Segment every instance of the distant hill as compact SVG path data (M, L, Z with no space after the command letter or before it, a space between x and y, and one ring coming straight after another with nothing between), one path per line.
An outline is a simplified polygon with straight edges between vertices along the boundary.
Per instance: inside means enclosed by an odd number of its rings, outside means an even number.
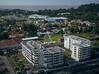
M99 12L99 4L84 4L86 5L82 5L77 8L78 11L83 12Z
M7 6L0 6L0 8L5 9L20 9L24 10L35 11L49 9L54 10L62 8L60 9L66 9L73 8L77 8L79 6L74 5L76 6L63 5L51 5L53 6L49 5L45 5L43 6L37 5L39 6L33 5L34 6L30 5L31 6L28 5L24 6L26 5L22 6L14 6L16 5L12 6L13 5L9 6L11 5Z

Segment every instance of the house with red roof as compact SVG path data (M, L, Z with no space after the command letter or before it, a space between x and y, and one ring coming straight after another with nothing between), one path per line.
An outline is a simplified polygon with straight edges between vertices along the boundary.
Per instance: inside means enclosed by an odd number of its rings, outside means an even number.
M0 50L7 51L12 49L16 49L20 48L20 43L13 39L6 39L8 40L4 40L0 41Z

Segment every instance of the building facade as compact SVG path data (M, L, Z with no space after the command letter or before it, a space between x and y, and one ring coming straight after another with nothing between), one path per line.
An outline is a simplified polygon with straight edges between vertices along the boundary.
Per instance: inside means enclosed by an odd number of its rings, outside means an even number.
M48 68L53 68L64 65L64 50L61 48L57 46L52 46L54 47L49 47L43 50L41 50L40 57L41 55L40 62L41 67ZM46 50L47 50L47 51L46 52Z
M91 41L87 39L76 36L72 35L66 36L65 34L64 39L64 47L71 50L72 54L71 52L71 57L77 61L83 60L89 58L91 53L91 48L90 50L91 42Z
M37 44L33 42L33 43L30 41L22 41L21 46L22 44L22 53L25 58L34 66L37 66L38 64L38 55L39 57L38 53L38 49L39 51L38 45L35 45Z
M64 49L58 46L51 46L50 44L46 45L48 44L41 44L41 43L37 41L32 40L30 41L22 41L21 46L22 44L22 53L25 58L32 64L34 65L32 66L36 66L48 69L49 68L51 68L59 66L64 65Z

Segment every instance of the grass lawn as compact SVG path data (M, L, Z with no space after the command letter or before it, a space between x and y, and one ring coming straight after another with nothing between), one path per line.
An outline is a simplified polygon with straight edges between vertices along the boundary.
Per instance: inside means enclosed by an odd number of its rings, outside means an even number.
M59 42L61 38L62 40L63 36L61 35L51 35L51 39L54 41Z
M76 35L81 37L86 38L92 41L92 48L99 48L99 35L97 36L93 34L87 33L83 33L79 34L76 34Z
M76 34L76 35L84 38L91 39L96 38L94 34L88 33L79 33L81 34Z
M92 46L92 48L99 48L99 40L94 40Z
M61 38L62 40L63 36L58 34L57 35L50 35L50 38L48 37L48 35L46 35L42 38L42 40L41 40L42 42L50 42L51 40L56 42L59 42ZM50 39L52 39L50 40Z

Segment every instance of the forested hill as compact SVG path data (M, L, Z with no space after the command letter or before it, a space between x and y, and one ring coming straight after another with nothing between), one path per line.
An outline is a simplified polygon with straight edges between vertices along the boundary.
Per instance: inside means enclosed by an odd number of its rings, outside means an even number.
M77 8L78 9L73 9L73 8L66 10L71 13L71 15L67 15L67 17L71 19L75 19L88 20L91 22L95 22L99 21L99 4L84 4L86 5L82 5Z
M99 12L99 4L93 4L95 3L91 4L87 4L79 6L77 9L72 8L68 9L61 9L63 8L54 10L48 9L35 11L31 10L33 11L27 11L19 9L12 9L14 10L7 9L3 10L3 9L0 10L0 14L6 15L10 13L10 14L13 13L18 14L16 13L20 14L24 14L29 15L30 14L37 13L43 15L56 16L57 16L58 13L73 12L75 13L76 12L84 12L82 13L89 12L97 12L95 13Z
M99 4L84 4L86 5L82 5L77 8L77 11L86 12L99 12Z
M56 16L54 17L59 16L64 16L70 19L78 19L85 20L94 21L92 22L99 20L99 4L93 4L95 3L91 4L87 4L79 6L77 9L72 8L68 9L61 9L63 8L54 10L49 9L34 11L27 11L19 9L15 9L11 10L7 9L5 10L0 10L0 16L12 14L17 14L15 15L23 14L24 16L34 14L46 15L51 16ZM58 15L61 13L70 13L70 15L66 14L67 15Z

